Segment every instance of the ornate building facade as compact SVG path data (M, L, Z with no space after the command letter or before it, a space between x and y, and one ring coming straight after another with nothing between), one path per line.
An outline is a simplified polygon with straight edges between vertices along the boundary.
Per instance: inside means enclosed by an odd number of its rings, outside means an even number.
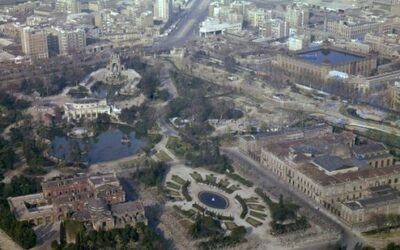
M377 60L375 56L358 54L341 49L331 47L327 44L322 47L299 51L287 54L278 54L276 60L277 66L288 72L298 76L308 76L314 79L323 80L327 79L330 71L337 71L345 73L349 75L358 75L369 76L377 68Z
M264 140L259 148L250 143L247 148L244 143L242 150L260 162L262 166L272 171L276 176L307 195L319 205L330 211L348 224L355 225L362 223L368 223L374 213L382 213L387 214L391 212L400 213L397 209L400 205L400 200L396 194L387 195L387 193L374 192L374 190L387 186L393 189L400 189L400 165L396 165L394 156L390 154L387 148L382 144L371 141L363 145L355 145L355 136L349 132L344 132L339 134L321 130L317 136L298 136L294 138L284 137ZM362 214L354 220L350 217L355 214ZM259 150L252 153L251 150ZM365 204L356 206L353 204Z
M71 218L80 221L90 222L95 230L105 229L106 230L127 225L134 225L138 222L147 222L142 204L138 201L131 201L127 202L125 199L125 192L115 174L101 174L103 175L89 176L84 175L78 176L61 177L51 180L42 183L42 193L7 198L11 210L18 221L26 221L36 225L46 224L62 220L72 214Z

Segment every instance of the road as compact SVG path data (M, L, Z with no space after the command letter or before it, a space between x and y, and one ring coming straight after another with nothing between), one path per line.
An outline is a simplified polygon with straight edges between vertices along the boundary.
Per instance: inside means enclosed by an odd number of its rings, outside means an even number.
M188 5L186 9L181 14L182 18L177 22L176 28L169 33L166 37L158 39L157 44L153 45L152 50L164 50L176 47L181 47L187 43L188 41L193 40L196 36L196 32L198 28L200 23L207 17L208 13L208 7L211 1L212 0L192 0Z
M353 233L349 227L345 225L329 212L322 208L316 209L314 208L318 205L298 190L293 188L286 183L280 180L271 172L264 168L259 164L239 151L237 148L222 148L222 152L235 162L237 162L236 167L245 174L251 176L259 181L258 185L269 193L277 197L281 194L286 198L290 199L294 202L302 207L302 212L309 218L313 218L313 220L323 224L328 228L332 229L332 234L335 231L340 232L341 236L339 242L342 246L346 246L348 250L353 248L357 242L365 242L359 236ZM300 249L321 249L322 245L328 246L331 242L327 242L321 244L299 248Z

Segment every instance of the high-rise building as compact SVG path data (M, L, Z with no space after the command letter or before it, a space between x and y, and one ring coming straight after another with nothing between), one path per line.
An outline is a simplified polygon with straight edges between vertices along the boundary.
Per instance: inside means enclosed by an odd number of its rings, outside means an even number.
M305 27L308 25L309 19L309 10L304 8L300 8L296 6L291 6L293 7L289 7L287 12L286 15L285 20L289 23L290 27L298 28L301 27Z
M29 27L24 27L21 31L21 38L22 50L25 55L29 56L34 59L48 58L49 56L48 50L47 35L45 31L45 30L37 28Z
M58 38L59 47L59 51L61 55L66 55L80 52L84 50L86 46L86 35L84 30L82 29L69 29L57 28Z
M81 5L79 0L58 0L57 2L57 6L58 10L63 11L69 12L72 13L80 13L81 11Z
M268 20L272 18L272 11L258 8L256 8L254 9L248 10L248 20L250 25L254 27L258 27L262 25Z
M169 20L172 10L172 1L170 0L155 0L154 7L154 17L156 20L160 20L166 22Z
M271 37L274 39L278 39L286 37L290 36L289 35L289 26L288 22L284 21L280 19L271 19Z

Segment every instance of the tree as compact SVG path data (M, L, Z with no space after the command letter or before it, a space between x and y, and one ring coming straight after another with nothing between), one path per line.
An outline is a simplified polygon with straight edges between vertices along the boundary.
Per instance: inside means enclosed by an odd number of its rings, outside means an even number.
M78 167L81 161L82 153L79 143L75 141L72 141L70 145L70 158L73 163Z
M59 246L57 240L53 240L55 241L52 241L51 246L52 250L57 250Z
M388 221L386 216L382 214L372 214L371 217L370 222L379 230L385 227L386 226Z
M236 72L236 69L235 68L237 63L236 63L235 59L231 56L226 56L223 61L226 69L227 70L230 72Z

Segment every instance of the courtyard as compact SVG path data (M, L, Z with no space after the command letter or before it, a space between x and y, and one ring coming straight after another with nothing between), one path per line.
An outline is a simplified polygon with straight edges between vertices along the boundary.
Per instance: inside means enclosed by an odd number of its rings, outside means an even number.
M217 174L201 168L192 169L183 165L173 166L167 176L165 186L171 200L166 206L171 206L178 212L193 220L199 214L205 214L218 219L223 227L229 231L239 226L244 226L249 232L262 235L267 232L271 218L269 210L267 206L255 192L255 188L251 184L246 185L223 174Z

